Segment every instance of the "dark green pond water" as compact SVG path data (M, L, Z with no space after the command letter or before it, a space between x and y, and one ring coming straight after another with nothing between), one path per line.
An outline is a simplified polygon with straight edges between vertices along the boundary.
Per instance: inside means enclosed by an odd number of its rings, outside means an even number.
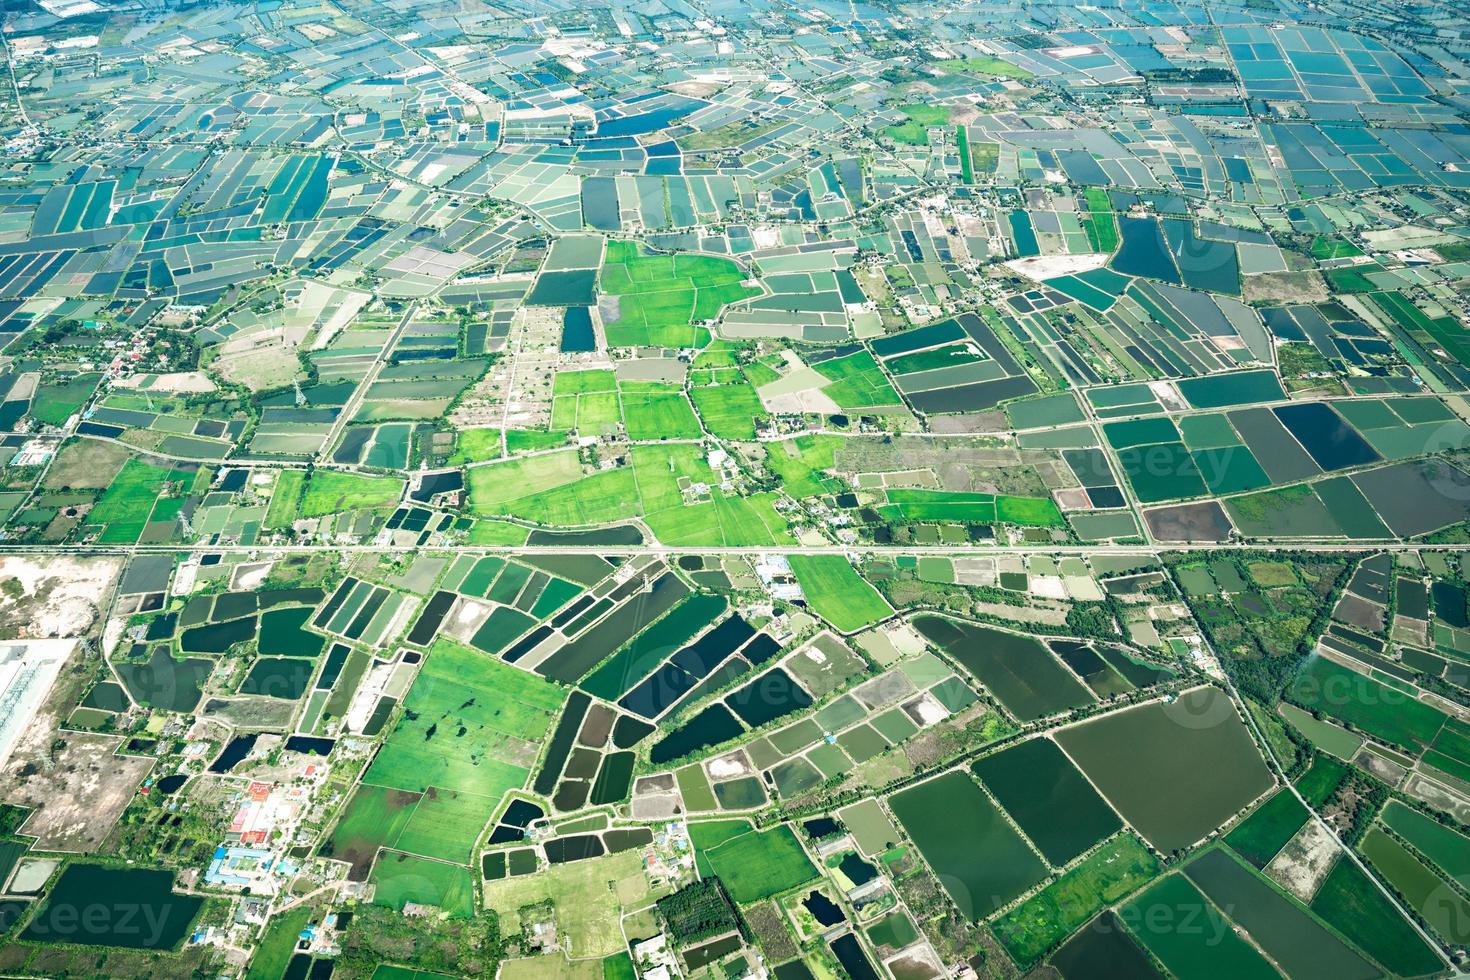
M204 900L172 893L173 875L168 871L79 864L68 865L38 912L21 937L32 942L124 947L135 949L166 950L176 948L185 937Z

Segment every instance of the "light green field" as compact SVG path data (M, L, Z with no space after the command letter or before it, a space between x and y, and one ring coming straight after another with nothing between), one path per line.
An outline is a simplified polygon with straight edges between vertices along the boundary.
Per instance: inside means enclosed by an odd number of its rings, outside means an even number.
M497 980L603 980L604 974L603 960L568 960L557 952L533 957L507 960L501 964Z
M760 294L759 290L741 285L746 275L735 262L718 257L698 255L644 255L636 243L623 241L609 241L601 277L601 292L618 298L618 317L605 325L609 346L659 346L683 348L703 347L709 340L709 332L699 322L716 318L724 305Z
M407 903L430 905L443 910L453 917L467 918L474 914L474 881L468 868L393 852L385 852L374 867L371 879L377 887L372 903L401 911Z
M98 539L102 543L135 543L143 531L159 494L170 479L192 481L192 474L173 474L169 466L150 463L136 457L129 459L85 519L89 525L106 525Z
M660 383L627 382L620 385L624 421L628 437L634 440L683 439L696 439L702 437L702 431L689 401L679 386Z
M553 398L551 424L554 430L575 431L582 435L598 435L612 432L620 419L621 413L616 391L561 395Z
M574 449L467 469L467 481L472 509L481 514L514 514L511 504L518 499L536 495L581 479L584 472Z
M485 428L465 430L458 433L455 450L448 460L450 465L460 466L471 463L497 459L502 456L502 430L498 429Z
M855 410L901 406L901 400L870 353L864 349L843 357L835 358L813 364L813 369L832 382L820 389L844 409Z
M764 415L764 407L753 387L738 370L724 373L717 385L698 385L690 389L690 396L708 430L713 434L722 438L747 441L755 439L754 416Z
M487 882L484 889L485 904L500 916L502 935L520 930L519 909L549 900L555 904L559 939L568 955L577 958L610 956L626 949L619 922L622 910L642 907L664 892L651 890L643 870L641 854L637 850L580 861L548 866L532 875Z
M404 712L364 777L364 782L421 792L433 787L499 800L505 791L523 786L563 694L560 689L536 675L511 667L443 637L436 641L406 699Z
M984 75L1022 80L1034 77L1033 72L992 56L976 56L962 59L948 59L937 62L938 66L946 70L968 74Z
M841 480L823 475L822 471L833 469L836 451L844 442L843 437L827 435L806 435L791 439L766 444L766 467L780 478L783 491L795 498L811 497L822 493L838 492L843 488Z
M840 555L793 555L789 556L791 568L801 586L809 606L841 632L850 633L875 623L892 613L892 608L877 590L859 575L846 558Z
M258 944L245 976L245 980L280 980L291 958L301 931L308 925L316 911L310 904L304 904L272 918Z
M952 112L948 107L942 106L912 104L898 107L908 118L905 122L887 127L886 133L897 142L915 146L928 146L928 128L946 125Z
M739 904L753 903L787 891L817 877L817 872L790 828L783 824L766 831L739 832L740 823L728 826L721 824L691 825L691 836L701 859L723 882L731 898ZM713 836L694 837L695 827L703 828ZM725 836L735 830L735 836Z
M1030 964L1097 912L1100 908L1129 894L1148 882L1158 871L1158 862L1139 839L1126 832L1106 844L1088 858L996 921L992 929L1015 961L1024 967Z
M299 517L315 517L355 510L396 506L401 496L406 481L393 477L324 470L315 470L306 481L299 505Z
M471 861L473 849L499 800L487 797L430 788L420 800L392 847L415 854L465 864Z
M583 476L574 450L469 469L471 505L478 513L507 515L552 526L579 526L605 524L633 517L643 516L662 543L682 545L761 545L793 542L785 522L774 510L774 493L758 493L745 498L719 490L717 475L709 468L700 445L680 444L639 444L630 450L630 465Z
M101 378L99 374L92 373L78 375L70 379L53 384L43 384L38 387L27 414L33 418L53 426L61 427L71 415L77 412L95 391Z
M365 783L358 785L321 853L351 864L361 872L368 867L379 848L393 846L410 820L418 801L416 796L405 791Z

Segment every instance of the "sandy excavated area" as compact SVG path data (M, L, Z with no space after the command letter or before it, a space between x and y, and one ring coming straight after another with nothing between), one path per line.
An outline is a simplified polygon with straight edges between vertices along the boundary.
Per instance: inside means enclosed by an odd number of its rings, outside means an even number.
M1085 253L1073 255L1036 256L1007 261L1003 264L1020 275L1038 281L1100 268L1107 262L1107 256L1100 253Z
M121 557L11 556L0 557L0 639L39 638L73 638L82 636L95 624L110 598L123 565Z
M0 800L33 809L20 832L38 837L40 850L79 851L99 848L153 764L152 759L116 755L120 737L58 730L86 678L75 670L84 658L83 644L76 644L42 705L17 741L0 776ZM124 562L118 557L13 556L0 556L0 638L84 638L101 632L101 616L108 606Z
M193 393L207 393L215 391L217 387L209 377L201 372L175 372L158 374L137 374L115 379L111 382L113 387L129 389L143 388L145 380L150 382L145 389L150 392Z

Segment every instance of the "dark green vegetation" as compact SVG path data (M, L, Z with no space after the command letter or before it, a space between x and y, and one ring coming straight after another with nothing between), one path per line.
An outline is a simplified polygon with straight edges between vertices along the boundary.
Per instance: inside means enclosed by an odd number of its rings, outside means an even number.
M1312 898L1311 909L1340 934L1349 938L1382 965L1396 975L1411 977L1439 972L1443 965L1438 956L1359 867L1345 857L1340 857Z
M725 894L723 886L718 878L708 878L688 885L673 894L657 900L658 912L668 925L672 940L681 945L722 934L738 928L736 914Z
M1264 868L1308 820L1308 811L1290 790L1282 788L1227 834L1225 841L1239 854L1258 868Z
M1380 682L1320 656L1312 656L1305 662L1288 692L1290 698L1308 708L1318 710L1387 742L1416 752L1433 743L1447 719L1443 713L1394 686Z
M1122 908L1120 914L1129 929L1168 970L1181 980L1224 980L1229 977L1244 980L1269 980L1279 975L1253 946L1238 935L1232 925L1185 875L1170 874Z

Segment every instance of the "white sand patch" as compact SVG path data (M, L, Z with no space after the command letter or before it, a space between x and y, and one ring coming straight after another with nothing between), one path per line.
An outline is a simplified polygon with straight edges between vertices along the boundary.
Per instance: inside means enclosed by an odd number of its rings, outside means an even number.
M707 764L708 775L713 779L727 779L748 774L751 770L750 764L742 751L738 750L711 760Z
M1107 262L1107 255L1100 253L1082 253L1070 255L1036 256L1011 260L1002 264L1019 274L1037 281L1088 271L1102 267Z
M1029 589L1030 593L1035 596L1060 600L1066 598L1066 588L1060 576L1037 575L1030 578Z
M461 624L467 624L475 621L485 613L487 607L464 599L456 615L457 621Z
M888 630L887 635L890 642L900 653L906 656L915 656L925 651L925 642L913 627L905 622Z
M816 388L770 396L758 390L758 395L768 411L773 414L838 414L842 412L841 407L828 395Z
M138 374L116 379L112 382L113 386L126 389L145 389L150 392L206 393L215 391L217 387L214 382L201 372L174 372L158 374Z
M237 567L232 588L241 591L251 591L263 584L273 566L274 562L261 563L242 565Z
M949 711L934 698L927 693L911 705L911 715L916 713L922 726L927 727L939 723L949 716Z

